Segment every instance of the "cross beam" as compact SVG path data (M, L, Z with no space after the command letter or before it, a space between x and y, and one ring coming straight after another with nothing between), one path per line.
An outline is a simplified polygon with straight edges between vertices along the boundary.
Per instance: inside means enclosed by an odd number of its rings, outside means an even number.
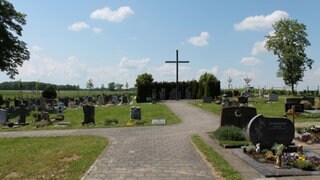
M178 76L179 72L179 63L189 63L189 61L179 61L178 50L176 50L176 61L165 61L165 63L176 63L176 100L180 99L178 97L178 91L179 93L178 88L179 88L178 85L178 80L179 74Z

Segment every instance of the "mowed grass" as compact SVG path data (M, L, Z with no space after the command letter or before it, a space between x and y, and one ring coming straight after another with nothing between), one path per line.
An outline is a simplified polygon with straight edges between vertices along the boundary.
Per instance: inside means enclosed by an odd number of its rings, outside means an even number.
M101 152L107 145L108 141L106 138L94 136L69 136L65 137L56 137L10 138L0 139L0 179L80 179L92 164Z
M49 129L67 129L90 128L94 128L117 127L122 127L127 126L127 123L130 119L130 113L131 105L123 105L119 106L111 105L112 106L96 107L95 110L95 126L81 126L84 119L84 115L82 107L75 109L68 109L64 111L65 120L71 123L66 127L57 127L53 126L58 122L54 122L54 125L51 125L40 128L36 128L34 124L34 120L31 114L27 117L27 121L30 125L19 127L21 128L7 129L9 128L0 129L0 131L17 130L26 130ZM152 125L152 119L166 119L167 125L176 124L182 121L174 114L172 112L165 104L161 103L154 104L148 103L133 104L141 108L141 118L145 126ZM104 123L108 120L118 120L118 124L110 125ZM51 114L50 113L50 117L55 117L55 113ZM137 126L142 126L140 125L134 125Z
M261 114L266 117L283 117L285 113L285 98L287 97L280 97L278 101L277 102L269 103L265 102L268 100L265 98L249 98L249 105L256 108L257 110L257 114ZM202 103L202 100L191 100L189 103L195 106L218 115L220 115L222 106L217 104L211 103ZM295 118L296 122L320 122L320 115L318 115L303 113ZM292 119L292 116L288 116L287 118Z
M210 146L205 143L199 136L193 136L191 139L192 141L203 154L206 158L207 160L222 177L229 180L237 180L244 179L241 174L232 167L219 153Z

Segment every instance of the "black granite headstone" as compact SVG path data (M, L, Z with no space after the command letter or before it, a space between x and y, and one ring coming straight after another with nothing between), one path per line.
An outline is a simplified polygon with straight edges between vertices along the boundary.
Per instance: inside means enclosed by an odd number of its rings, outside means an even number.
M238 102L241 104L248 104L248 97L243 96L239 96L238 98Z
M95 107L90 105L84 105L83 108L84 116L84 120L83 124L88 124L92 123L95 124L94 116L95 114Z
M282 144L286 146L290 145L294 137L295 130L293 124L289 119L285 118L267 118L259 114L253 118L251 120L248 125L247 132L251 142L255 145L255 144L260 143L260 147L263 148L268 148L272 147L275 143L280 144Z
M22 104L20 106L20 114L18 122L18 124L22 124L22 125L26 124L26 120L27 112L26 105Z
M256 108L252 107L224 107L226 108L222 108L221 115L221 126L235 126L245 129L243 128L247 128L247 126L251 119L257 115L257 113Z

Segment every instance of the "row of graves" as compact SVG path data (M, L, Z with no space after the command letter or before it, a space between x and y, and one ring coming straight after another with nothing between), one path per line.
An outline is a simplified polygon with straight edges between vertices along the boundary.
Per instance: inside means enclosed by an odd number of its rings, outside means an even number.
M309 150L304 150L302 145L298 145L294 143L295 133L295 129L294 122L286 117L266 117L260 114L257 114L256 108L248 106L248 98L240 96L237 103L229 103L225 101L221 109L220 126L235 126L240 128L245 131L251 145L236 149L230 150L241 159L250 165L266 177L286 176L305 175L320 175L320 171L304 171L307 170L320 170L320 155ZM300 98L287 98L285 102L285 110L286 114L291 111L300 112L305 112L304 101L314 105L314 98L310 97L304 97ZM305 162L299 163L302 161L314 163L310 169L311 165L305 168ZM271 101L277 101L277 97L271 96Z
M63 111L67 108L75 109L79 108L83 108L84 118L83 124L95 124L94 119L94 107L98 106L119 105L131 104L130 99L130 95L124 95L120 96L116 95L100 95L95 97L86 97L74 98L68 97L56 99L47 99L43 98L35 99L14 99L13 103L9 101L5 101L3 106L0 109L0 127L8 128L15 128L19 127L33 124L37 127L41 127L53 124L53 121L58 121L55 126L61 126L65 127L71 123L64 119ZM27 116L33 116L33 120L32 123L26 121ZM54 114L54 117L50 118L50 114L48 113Z

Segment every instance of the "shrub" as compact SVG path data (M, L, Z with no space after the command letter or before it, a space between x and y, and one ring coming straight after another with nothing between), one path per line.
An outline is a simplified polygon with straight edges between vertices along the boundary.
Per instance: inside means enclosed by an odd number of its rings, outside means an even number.
M57 97L57 93L54 87L52 86L48 86L47 88L46 86L46 90L45 88L42 93L42 97L43 97L47 99L55 99Z
M241 141L242 141L246 140L244 131L238 127L234 126L221 126L220 128L216 130L213 134L217 139L221 141L222 140Z
M308 161L298 160L296 164L296 166L300 169L305 170L312 171L316 169L316 167L313 163Z

